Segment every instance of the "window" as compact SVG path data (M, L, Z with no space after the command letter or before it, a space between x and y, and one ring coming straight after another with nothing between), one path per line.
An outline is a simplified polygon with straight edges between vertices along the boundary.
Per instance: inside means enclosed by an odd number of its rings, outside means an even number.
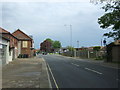
M23 41L22 43L22 47L25 48L29 47L28 46L28 42L27 41Z

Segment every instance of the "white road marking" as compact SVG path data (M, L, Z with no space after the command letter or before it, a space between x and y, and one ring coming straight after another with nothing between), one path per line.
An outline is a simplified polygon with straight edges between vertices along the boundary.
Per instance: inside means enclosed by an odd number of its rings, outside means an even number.
M51 69L49 65L47 63L48 68L50 72L54 82L57 89L58 90L59 90L58 84L57 83L54 77Z
M79 67L79 65L72 63L70 64L72 64L78 67Z
M50 77L48 73L47 64L42 56L42 60L45 62L47 74L48 78L49 86L51 89L52 87L50 80Z
M87 70L94 72L98 74L103 74L103 73L93 70L94 69L84 68Z

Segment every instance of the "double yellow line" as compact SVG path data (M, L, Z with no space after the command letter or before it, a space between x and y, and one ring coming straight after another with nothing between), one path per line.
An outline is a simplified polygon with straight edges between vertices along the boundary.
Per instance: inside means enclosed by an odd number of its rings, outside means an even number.
M51 69L48 63L47 64L47 65L51 75L55 85L57 89L58 90L59 90L58 84L57 83L55 79Z

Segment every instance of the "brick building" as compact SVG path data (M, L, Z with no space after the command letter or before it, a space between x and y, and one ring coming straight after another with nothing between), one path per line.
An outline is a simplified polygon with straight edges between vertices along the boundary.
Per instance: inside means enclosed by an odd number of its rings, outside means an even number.
M12 33L12 35L18 38L18 52L19 56L22 55L26 57L32 57L34 52L33 51L34 46L33 43L34 43L32 38L23 32L19 29L17 30L16 31Z
M117 41L110 43L109 46L108 44L106 49L107 51L107 60L106 58L107 62L120 62L120 40L116 40Z
M18 57L18 39L9 32L6 30L0 27L0 34L2 34L2 36L9 39L10 40L9 45L9 60L11 61L16 58Z
M40 44L40 50L44 52L49 52L47 53L52 52L52 43L48 40L46 40Z
M3 65L8 64L10 59L9 58L9 44L10 40L9 39L4 37L5 36L0 35L0 67Z

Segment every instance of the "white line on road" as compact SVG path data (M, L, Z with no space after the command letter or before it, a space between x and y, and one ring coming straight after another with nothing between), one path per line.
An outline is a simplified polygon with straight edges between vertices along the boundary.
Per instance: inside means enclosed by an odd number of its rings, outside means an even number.
M72 64L78 67L79 67L79 65L72 63L70 64Z
M50 77L48 73L47 64L42 56L42 59L45 63L47 73L49 85L49 88L53 88L52 87L50 80Z
M94 69L84 68L87 70L94 72L98 74L103 74L103 73L93 70Z
M59 90L58 84L57 83L54 77L51 69L48 63L47 65L50 72L54 82L57 89L58 90Z

